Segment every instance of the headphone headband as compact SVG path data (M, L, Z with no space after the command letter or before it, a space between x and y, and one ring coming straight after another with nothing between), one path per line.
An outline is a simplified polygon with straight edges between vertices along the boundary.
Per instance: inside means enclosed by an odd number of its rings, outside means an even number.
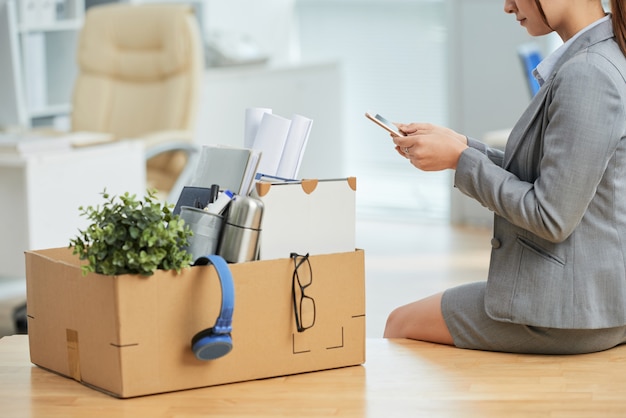
M206 255L200 257L194 262L193 266L212 264L215 268L219 279L222 292L222 296L220 313L213 328L214 334L229 334L232 330L232 319L234 308L234 285L231 273L227 263L220 255Z

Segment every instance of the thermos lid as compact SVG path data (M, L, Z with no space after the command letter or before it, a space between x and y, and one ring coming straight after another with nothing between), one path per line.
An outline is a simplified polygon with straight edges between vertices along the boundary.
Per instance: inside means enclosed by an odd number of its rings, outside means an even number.
M257 229L261 229L262 215L263 215L264 205L262 201L258 199L246 196L236 195L230 203L226 222L233 225L245 228Z

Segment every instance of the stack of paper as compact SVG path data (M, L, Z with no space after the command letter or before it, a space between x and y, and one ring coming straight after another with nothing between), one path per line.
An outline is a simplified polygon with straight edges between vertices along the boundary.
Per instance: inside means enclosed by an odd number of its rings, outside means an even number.
M291 123L277 172L277 176L288 178L297 178L297 177L304 153L312 125L312 120L299 115L293 115Z
M258 172L267 175L293 179L297 177L308 139L313 121L303 116L294 114L291 120L272 113L272 109L262 108L246 109L246 125L244 142L252 143L252 149L260 152L262 156L258 168Z
M261 123L262 118L265 113L272 113L272 109L268 108L247 108L245 115L244 140L244 148L253 148L256 134Z

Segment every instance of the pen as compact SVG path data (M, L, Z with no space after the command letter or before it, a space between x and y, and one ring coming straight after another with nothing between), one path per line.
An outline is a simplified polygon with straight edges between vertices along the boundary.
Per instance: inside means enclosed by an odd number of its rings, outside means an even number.
M208 204L205 210L210 213L216 214L220 214L224 211L226 207L230 202L233 197L233 193L229 190L224 191L219 193L217 199L213 202Z
M214 203L218 197L218 196L220 189L219 185L215 184L212 184L210 188L210 193L208 203Z

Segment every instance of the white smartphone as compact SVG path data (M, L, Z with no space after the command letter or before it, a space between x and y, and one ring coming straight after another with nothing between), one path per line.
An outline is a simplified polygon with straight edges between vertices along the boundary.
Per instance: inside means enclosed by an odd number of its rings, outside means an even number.
M378 114L373 114L367 111L365 114L366 117L387 131L395 135L400 136L405 136L405 134L398 130L398 128L391 122L382 116Z

